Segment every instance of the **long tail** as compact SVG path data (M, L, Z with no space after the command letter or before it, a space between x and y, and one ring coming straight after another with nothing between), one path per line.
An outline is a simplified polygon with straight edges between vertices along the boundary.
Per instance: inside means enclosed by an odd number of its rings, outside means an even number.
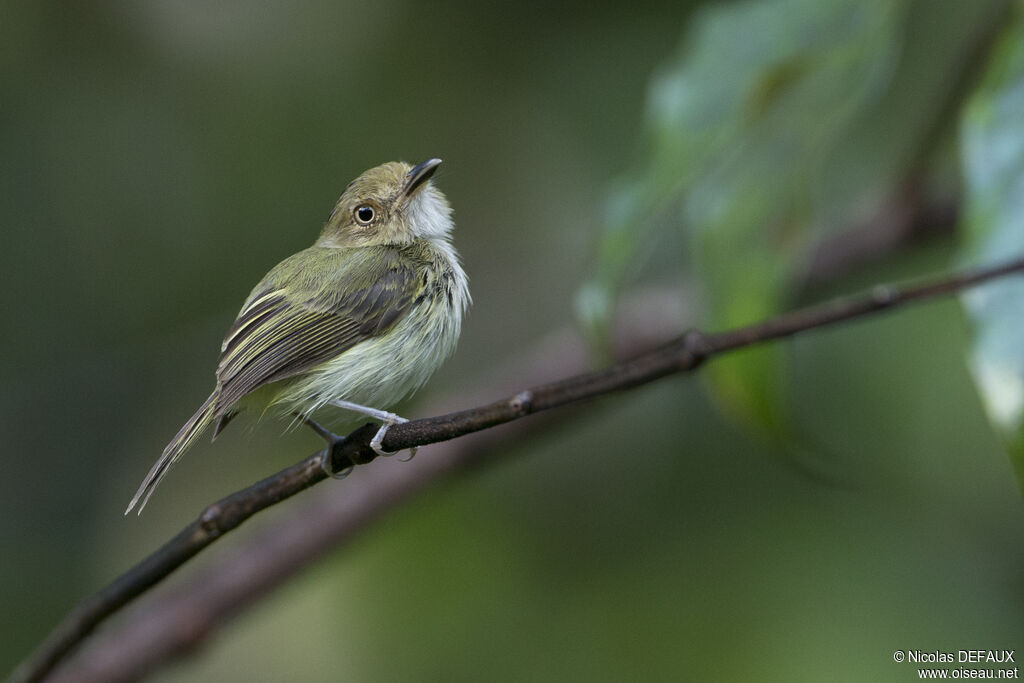
M218 391L214 391L191 418L187 421L171 441L148 473L125 511L126 516L138 503L138 515L142 511L156 487L174 464L191 444L214 420L216 411L216 400L218 396Z

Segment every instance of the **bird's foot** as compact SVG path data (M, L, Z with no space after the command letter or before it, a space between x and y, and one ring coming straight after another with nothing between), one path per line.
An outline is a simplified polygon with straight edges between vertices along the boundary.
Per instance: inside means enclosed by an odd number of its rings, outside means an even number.
M382 441L387 432L392 425L408 422L408 419L404 418L389 412L383 420L383 423L373 438L370 443L371 448L379 455L384 457L395 455L398 451L391 452L383 450ZM413 446L409 451L409 456L401 460L408 461L414 457L419 447Z
M408 422L408 420L394 413L342 400L332 400L329 404L365 415L382 423L382 425L371 441L370 446L378 455L387 457L395 454L399 451L392 452L384 451L382 441L388 430L392 425ZM418 447L409 448L410 453L403 461L411 460L417 452Z
M345 442L346 437L334 433L306 415L295 413L296 417L308 426L326 442L326 448L322 451L320 462L321 468L330 478L343 479L351 473L354 467L349 466L337 471L332 469L333 454Z

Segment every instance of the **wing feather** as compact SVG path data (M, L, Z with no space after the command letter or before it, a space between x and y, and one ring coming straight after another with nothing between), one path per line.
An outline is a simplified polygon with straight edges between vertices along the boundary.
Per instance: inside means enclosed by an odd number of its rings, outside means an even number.
M338 295L340 287L328 288L308 301L294 301L288 292L288 282L274 282L252 295L225 338L217 374L221 390L218 402L218 413L224 414L242 397L263 385L302 373L365 340L384 333L400 320L411 308L419 293L417 274L414 267L390 250L358 265L360 272L353 272L351 267L344 273L348 282L369 282L366 286L346 294Z

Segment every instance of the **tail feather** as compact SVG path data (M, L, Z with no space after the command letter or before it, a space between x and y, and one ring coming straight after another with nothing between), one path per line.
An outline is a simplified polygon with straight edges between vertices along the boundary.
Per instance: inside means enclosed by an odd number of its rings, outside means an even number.
M138 504L138 514L140 514L157 486L173 465L191 444L214 420L216 416L216 401L219 392L214 391L191 418L187 421L171 441L148 473L125 511L126 516Z

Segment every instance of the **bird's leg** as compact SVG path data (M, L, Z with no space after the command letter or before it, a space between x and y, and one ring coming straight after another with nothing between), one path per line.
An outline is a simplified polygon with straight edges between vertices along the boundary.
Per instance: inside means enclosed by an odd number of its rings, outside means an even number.
M332 400L330 405L354 411L379 421L383 424L371 441L370 446L378 455L385 456L393 455L398 452L390 452L383 450L382 441L388 430L392 425L408 422L407 419L393 413L342 400ZM405 460L411 460L416 454L418 447L414 447L410 449L410 456Z
M348 467L336 472L331 469L332 455L336 448L340 447L344 442L346 437L338 435L321 425L306 415L296 412L295 417L311 428L315 432L325 441L327 446L323 453L321 460L321 467L326 474L332 478L341 479L345 478L352 471L353 467Z

